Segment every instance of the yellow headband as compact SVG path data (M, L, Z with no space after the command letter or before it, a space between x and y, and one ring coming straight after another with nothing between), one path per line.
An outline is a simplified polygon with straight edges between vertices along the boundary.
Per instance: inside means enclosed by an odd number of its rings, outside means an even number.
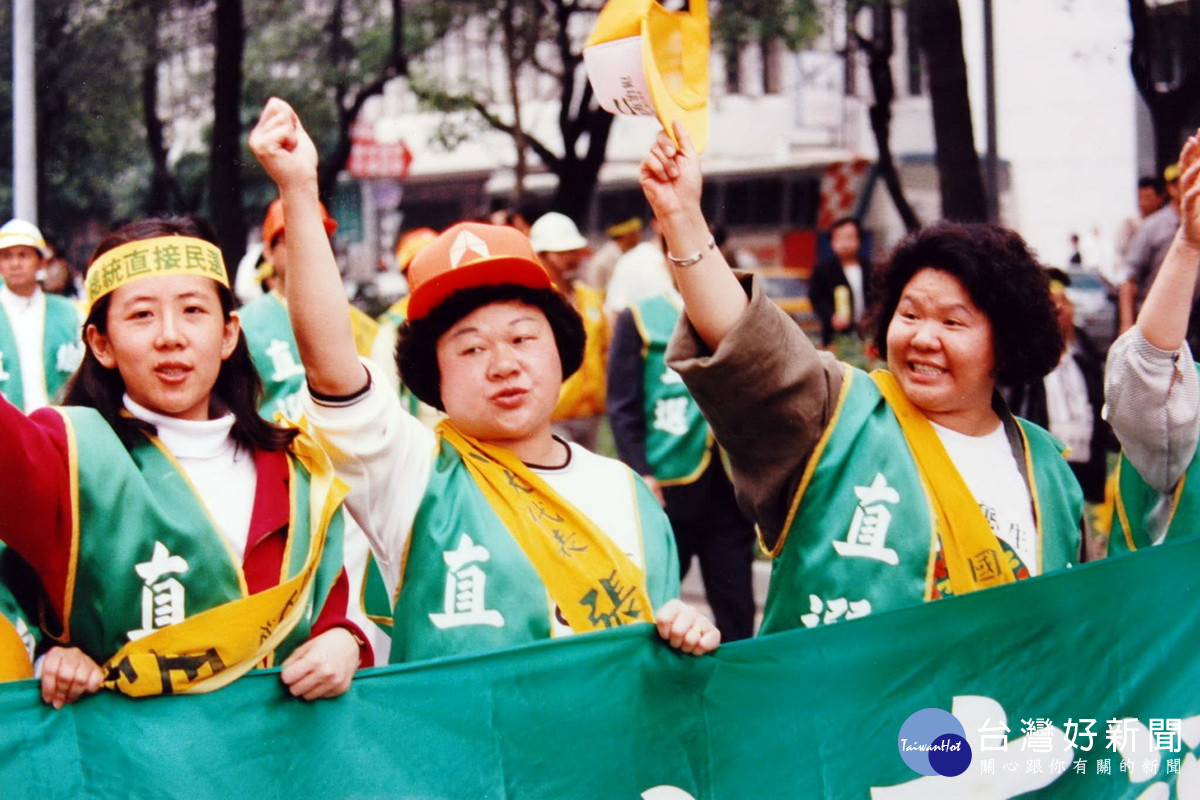
M1059 280L1051 279L1050 284L1050 290L1051 294L1065 293L1065 284Z
M227 288L230 286L223 258L218 247L208 241L191 237L169 235L127 243L104 253L89 265L86 278L87 307L88 313L97 300L117 288L139 279L164 275L194 275L213 279Z

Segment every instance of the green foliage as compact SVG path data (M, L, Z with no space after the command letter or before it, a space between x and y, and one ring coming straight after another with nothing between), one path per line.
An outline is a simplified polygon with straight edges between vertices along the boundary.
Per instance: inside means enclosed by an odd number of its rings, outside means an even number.
M90 218L109 220L135 213L149 173L142 142L140 105L136 92L131 96L130 87L138 87L135 46L127 9L119 4L62 0L53 4L37 4L35 20L37 131L40 222L45 229L65 235L78 221ZM6 67L0 75L0 139L12 141L11 42L11 3L0 6L0 60ZM12 150L0 152L0 200L5 217L11 215Z
M713 41L726 53L733 52L743 45L778 39L788 50L797 51L811 41L821 32L820 12L815 0L722 0L712 20Z

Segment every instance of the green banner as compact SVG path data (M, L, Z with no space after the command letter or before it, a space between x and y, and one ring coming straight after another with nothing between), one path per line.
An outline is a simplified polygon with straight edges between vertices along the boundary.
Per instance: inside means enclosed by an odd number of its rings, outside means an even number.
M274 670L253 674L214 694L133 700L105 693L56 712L42 704L32 681L0 686L0 798L242 798L515 798L647 800L798 798L896 800L1017 797L1152 800L1200 799L1200 599L1197 595L1199 540L1162 546L1069 571L932 604L726 646L708 658L680 656L659 642L647 625L492 654L366 671L342 699L307 703L287 697ZM953 747L936 746L967 762L958 777L924 776L906 764L897 745L904 725L908 744L928 745L909 719L959 725L964 739ZM914 745L908 753L929 774L934 755Z

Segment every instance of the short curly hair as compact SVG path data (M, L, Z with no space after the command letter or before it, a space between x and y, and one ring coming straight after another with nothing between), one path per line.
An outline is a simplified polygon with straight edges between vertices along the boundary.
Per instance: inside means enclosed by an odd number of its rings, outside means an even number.
M502 284L467 288L456 292L422 318L405 322L399 327L395 356L400 377L406 387L422 402L439 410L445 410L441 395L441 378L437 358L437 341L459 320L483 306L496 302L515 301L540 309L545 315L553 332L561 363L563 381L575 373L582 364L586 335L581 316L561 293L552 289L538 289L512 284Z
M876 285L877 301L872 315L875 326L875 344L882 358L887 358L887 330L906 284L923 268L939 269L955 277L964 287L972 302L987 316L992 327L996 382L1007 385L1039 380L1055 368L1061 357L1063 342L1052 303L1046 271L1018 234L1003 227L979 223L940 222L908 235L896 246Z

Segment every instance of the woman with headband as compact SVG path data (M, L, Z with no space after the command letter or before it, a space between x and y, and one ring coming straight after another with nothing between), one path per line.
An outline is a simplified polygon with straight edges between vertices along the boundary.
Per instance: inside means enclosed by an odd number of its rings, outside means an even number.
M240 330L221 252L194 220L150 219L125 226L101 241L88 267L84 361L68 386L64 405L24 415L7 401L0 401L0 456L8 471L0 490L0 538L24 558L39 576L48 604L46 632L65 646L50 649L42 664L42 697L57 708L103 686L133 696L212 691L257 666L283 665L282 680L293 694L308 699L342 694L359 664L370 663L371 651L346 615L347 585L341 566L341 486L324 455L302 431L266 423L256 412L261 386Z

